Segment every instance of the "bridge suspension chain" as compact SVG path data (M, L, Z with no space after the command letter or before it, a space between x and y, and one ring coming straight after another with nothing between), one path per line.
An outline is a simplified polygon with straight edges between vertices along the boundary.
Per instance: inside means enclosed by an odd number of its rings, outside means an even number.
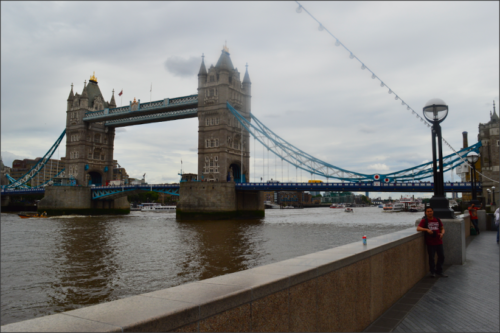
M66 128L52 146L47 152L42 159L41 159L24 175L10 184L5 187L10 188L26 187L28 182L40 172L45 166L59 146L66 133Z
M304 152L286 141L273 132L268 128L254 115L250 113L251 122L244 117L227 102L227 107L244 128L257 140L266 148L277 156L293 165L298 169L323 177L347 181L368 181L379 180L394 181L398 180L403 181L411 179L420 180L431 177L433 174L432 162L425 163L414 167L383 175L369 174L365 174L347 170L340 168L320 160ZM451 154L443 157L443 166L438 166L438 169L442 167L445 172L463 163L463 156L472 151L477 152L481 146L481 141L474 145L461 150L456 154ZM268 175L270 178L269 169L269 160L268 163Z

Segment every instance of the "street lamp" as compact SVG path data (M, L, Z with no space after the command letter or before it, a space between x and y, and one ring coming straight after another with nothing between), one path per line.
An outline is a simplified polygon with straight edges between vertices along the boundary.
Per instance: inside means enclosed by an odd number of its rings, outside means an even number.
M489 189L485 190L487 191L487 205L490 206L491 202L490 200L491 190Z
M493 185L491 189L492 191L492 205L496 206L495 197L495 188Z
M448 115L448 105L443 100L435 98L428 101L423 108L423 115L428 122L432 124L432 143L433 163L434 185L434 194L430 201L430 207L433 208L435 217L450 219L455 218L453 210L449 206L449 202L445 195L444 188L443 164L442 143L441 127L440 124ZM438 170L437 158L437 154L439 154L439 168ZM436 148L436 137L438 144Z
M474 203L475 205L479 205L479 201L477 200L476 179L476 173L475 164L478 160L479 159L479 155L475 152L471 152L467 155L467 159L472 168L471 182L472 184L472 198L471 203Z

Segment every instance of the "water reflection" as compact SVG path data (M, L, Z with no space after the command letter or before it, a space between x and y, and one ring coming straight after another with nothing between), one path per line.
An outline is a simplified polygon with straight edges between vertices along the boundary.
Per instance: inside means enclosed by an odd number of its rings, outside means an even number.
M56 229L59 234L55 239L55 252L53 268L55 272L56 281L52 284L52 292L49 296L49 304L54 308L55 312L65 311L89 305L113 300L112 294L114 289L113 282L116 276L117 269L114 259L114 249L110 244L112 225L102 218L88 218L66 219L58 219Z
M183 265L183 269L180 275L189 274L196 274L197 280L201 280L217 276L244 270L255 266L259 259L265 255L257 250L261 241L252 237L254 233L263 223L259 220L227 220L223 221L185 221L179 222L179 227L184 231L180 233L183 242L190 244L190 253L186 255Z

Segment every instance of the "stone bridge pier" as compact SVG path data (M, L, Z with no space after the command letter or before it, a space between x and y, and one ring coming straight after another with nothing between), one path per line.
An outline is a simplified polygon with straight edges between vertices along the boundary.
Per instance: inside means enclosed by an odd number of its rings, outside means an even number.
M185 182L180 184L180 200L177 206L176 215L177 219L182 220L217 219L252 218L260 218L265 217L263 192L259 191L237 191L234 182Z
M45 189L44 198L38 204L38 212L41 213L45 211L50 215L89 215L126 214L130 214L130 205L126 196L117 199L101 200L92 200L91 193L91 187L75 186L50 186Z

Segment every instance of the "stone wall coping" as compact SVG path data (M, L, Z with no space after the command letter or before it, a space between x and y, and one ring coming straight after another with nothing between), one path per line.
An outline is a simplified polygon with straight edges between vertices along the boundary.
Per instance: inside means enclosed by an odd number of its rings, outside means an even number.
M152 292L61 313L5 325L1 327L1 331L19 332L70 331L166 331L178 328L286 289L294 285L313 279L413 240L424 236L413 227L392 233L368 239L367 244L363 246L361 236L357 242L242 271Z

